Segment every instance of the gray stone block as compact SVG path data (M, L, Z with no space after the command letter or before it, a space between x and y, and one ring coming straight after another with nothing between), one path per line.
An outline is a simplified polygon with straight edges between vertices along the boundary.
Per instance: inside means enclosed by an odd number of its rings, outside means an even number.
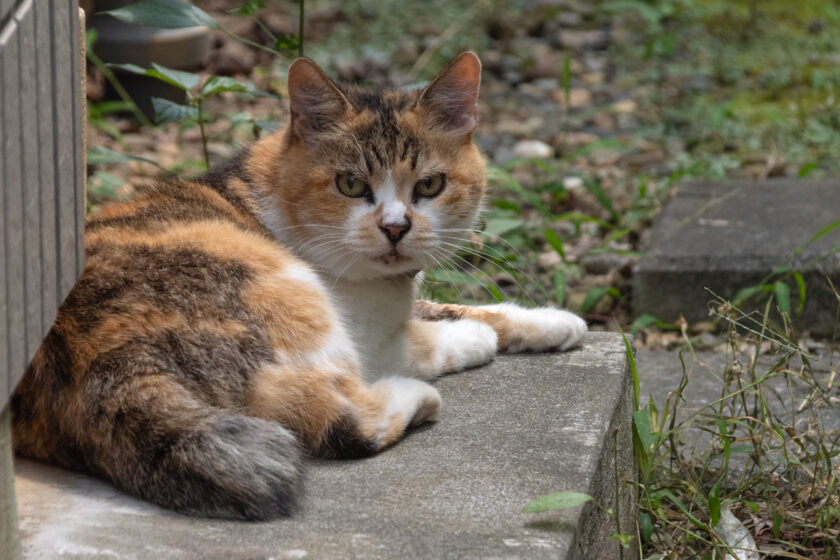
M581 348L564 354L502 356L486 367L443 378L437 383L445 400L438 423L415 430L395 447L367 460L310 463L303 511L293 518L266 523L225 522L180 516L124 495L108 484L79 474L18 459L16 473L24 558L153 558L157 559L422 558L566 558L619 559L619 544L607 536L616 530L616 521L591 503L562 511L535 515L521 513L526 502L552 491L569 490L588 492L604 507L616 508L622 532L634 533L635 489L624 481L636 479L630 427L632 399L628 369L621 337L614 333L590 333ZM632 547L622 558L634 558Z
M794 269L802 272L806 285L806 304L802 313L793 315L794 326L820 334L833 333L838 304L827 278L840 290L840 253L835 253L812 268L807 265L817 258L840 246L840 227L806 248L810 239L823 228L840 219L840 180L819 181L776 179L762 182L699 182L683 185L656 221L647 250L634 270L633 291L633 307L637 314L648 313L671 322L682 315L691 322L707 319L709 303L715 300L709 290L727 299L731 298L742 288L759 284L776 267L790 261ZM798 292L796 284L789 281L792 308L797 306Z

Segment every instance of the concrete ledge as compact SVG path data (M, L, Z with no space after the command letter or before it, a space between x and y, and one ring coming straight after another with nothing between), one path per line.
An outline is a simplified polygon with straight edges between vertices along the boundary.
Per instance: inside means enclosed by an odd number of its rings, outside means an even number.
M652 230L649 246L634 270L633 303L635 314L650 313L666 321L674 321L682 314L689 322L708 320L708 306L714 299L707 289L730 300L740 289L758 284L776 268L793 258L792 267L801 272L807 287L805 309L792 317L795 327L826 335L833 333L838 302L827 277L836 285L840 285L840 254L836 253L813 266L807 265L840 244L840 229L835 229L811 245L807 246L814 235L840 218L840 184L835 180L800 180L774 179L761 182L731 181L699 181L682 185L657 219ZM790 279L791 306L796 307L798 300L798 286ZM746 306L745 311L756 309Z
M616 520L592 505L536 515L520 513L525 503L550 491L573 490L591 493L602 506L616 508L623 533L634 533L634 488L616 480L635 480L630 427L632 399L628 369L620 334L591 332L580 349L564 354L506 356L487 367L444 378L438 384L445 401L438 423L412 432L404 442L376 457L360 461L314 462L310 465L304 511L293 519L264 523L229 522L183 517L134 499L93 478L18 459L16 473L22 543L25 558L228 559L285 558L620 558L619 544L607 536L616 530ZM632 548L623 558L633 558Z

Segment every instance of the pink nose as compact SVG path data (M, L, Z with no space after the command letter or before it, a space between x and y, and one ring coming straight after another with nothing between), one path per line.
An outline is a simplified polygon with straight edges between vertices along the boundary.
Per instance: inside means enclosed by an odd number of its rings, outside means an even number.
M411 228L411 221L407 216L403 223L395 223L379 224L380 229L392 243L396 243L402 239Z

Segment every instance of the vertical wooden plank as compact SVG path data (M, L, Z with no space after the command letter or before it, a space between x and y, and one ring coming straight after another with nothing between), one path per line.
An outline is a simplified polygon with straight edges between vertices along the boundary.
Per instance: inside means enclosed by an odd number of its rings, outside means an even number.
M86 118L86 108L83 89L85 61L84 54L84 12L78 6L78 2L71 2L70 16L71 36L73 71L72 81L73 93L73 136L75 140L73 143L75 172L74 190L75 196L75 246L76 264L74 281L80 276L84 267L84 234L86 210L85 190L86 186L85 151L86 139L84 135L84 129Z
M59 299L63 300L75 283L77 262L75 253L76 239L76 203L74 147L78 140L73 133L73 97L72 70L76 60L68 46L71 41L70 14L71 9L75 13L75 3L64 0L50 0L51 10L51 31L54 43L52 65L54 80L54 125L56 130L54 140L55 176L57 187L58 273Z
M5 181L5 145L0 138L0 218L3 222L0 226L0 403L5 403L11 390L9 386L9 369L10 371L7 316L8 311L7 300L7 282L6 265L8 261L6 253L6 241L5 200L3 185ZM6 89L0 80L0 124L5 120L5 103ZM2 42L0 45L0 77L4 76L3 51Z
M29 362L40 343L43 335L40 248L41 224L38 168L37 117L38 112L36 90L35 41L34 14L32 8L33 0L26 0L18 6L15 16L18 26L18 44L21 55L19 66L19 90L21 145L21 195L23 207L23 234L25 325L25 362Z
M3 73L0 82L3 91L3 132L2 136L4 169L3 181L5 242L5 271L7 286L7 339L9 347L9 363L6 375L6 387L2 400L4 404L13 384L23 372L25 365L25 340L23 235L23 209L21 193L21 140L19 96L17 91L19 75L19 52L17 40L17 26L12 19L0 34L0 47Z
M34 56L37 68L37 104L40 109L38 113L38 151L41 235L40 235L42 306L42 324L47 330L54 320L59 302L57 262L56 197L54 146L54 122L53 87L51 52L53 48L53 42L50 30L50 13L48 4L44 2L35 2L33 9L35 13L36 51Z

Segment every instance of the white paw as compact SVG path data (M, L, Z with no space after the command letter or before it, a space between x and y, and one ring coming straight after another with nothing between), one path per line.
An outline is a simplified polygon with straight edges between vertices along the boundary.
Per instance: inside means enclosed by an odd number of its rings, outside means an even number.
M441 404L441 398L438 390L426 383L415 379L400 377L385 378L378 383L389 385L390 396L385 414L386 418L390 419L397 414L401 414L407 421L407 426L416 426L429 421L434 420Z
M498 304L482 307L487 310L503 315L509 321L508 344L504 351L511 353L527 351L542 352L556 349L567 350L578 344L587 331L587 326L584 320L569 311L551 308L526 309L512 304Z
M443 373L456 372L468 368L486 364L492 360L498 351L498 335L492 327L485 323L469 319L445 320L436 322L438 337L437 371Z

